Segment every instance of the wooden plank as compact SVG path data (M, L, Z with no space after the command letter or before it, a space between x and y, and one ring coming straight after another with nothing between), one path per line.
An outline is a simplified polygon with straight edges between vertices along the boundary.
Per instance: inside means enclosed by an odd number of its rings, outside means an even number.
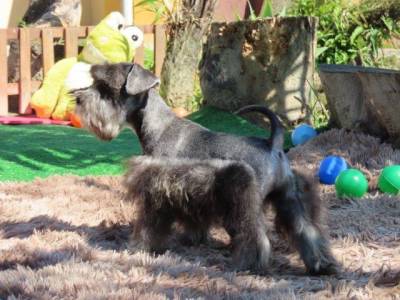
M20 28L8 28L7 31L7 39L10 40L16 40L18 39L19 29Z
M53 32L52 30L47 28L43 28L42 33L42 38L43 56L42 54L43 68L44 74L46 75L49 69L53 66L54 62L54 41Z
M4 29L0 29L0 85L0 115L7 115L8 113L8 97L7 90L8 76L7 53L7 30Z
M64 27L49 27L45 29L50 30L54 38L64 38Z
M29 35L31 40L35 39L39 39L41 35L41 29L39 28L35 28L30 27L26 28L29 29Z
M8 83L7 86L7 95L18 95L19 89L19 84L17 83Z
M76 57L78 54L78 46L79 28L77 27L67 27L69 28L65 28L65 58L72 57Z
M86 37L87 35L87 28L89 27L85 26L81 26L83 27L78 27L78 37Z
M86 26L86 35L84 36L86 36L93 30L95 26Z
M69 27L77 32L78 37L82 37L81 38L88 36L87 35L88 26L83 26L81 27ZM64 37L64 28L60 27L52 27L53 32L53 36L56 38L59 38Z
M153 34L155 30L156 25L143 25L139 26L136 26L141 30L142 30L144 34Z
M46 27L46 29L51 31L54 38L60 38L64 37L64 28L62 27ZM7 39L12 40L16 40L18 39L19 31L20 28L8 28L7 31ZM35 39L40 38L41 32L41 28L28 28L30 31L30 37L31 39ZM83 26L81 27L77 27L78 29L78 36L81 37L86 37L87 35L87 29L91 30L95 27L91 26Z
M166 50L166 38L165 27L161 25L157 25L156 27L155 25L154 40L154 54L155 72L156 76L160 76L161 74L162 67L165 56Z
M19 83L9 83L7 84L7 88L6 90L8 95L19 95ZM32 93L37 90L41 86L42 82L40 81L31 81L31 91Z
M144 66L144 47L142 46L138 48L137 48L135 53L134 62L142 66Z
M31 84L31 89L32 93L39 89L40 85L41 87L42 81L32 81Z
M27 113L31 113L31 108L30 110L29 104L31 96L31 49L30 30L26 28L21 28L19 32L20 57L20 65L19 69L20 73L19 90L19 113L23 114Z
M19 93L19 83L8 83L7 86L7 94L10 95L18 95Z
M18 39L19 37L19 33L20 29L29 30L29 35L30 39L36 39L40 38L41 30L38 28L34 28L26 27L24 28L11 28L7 29L8 40L9 39Z

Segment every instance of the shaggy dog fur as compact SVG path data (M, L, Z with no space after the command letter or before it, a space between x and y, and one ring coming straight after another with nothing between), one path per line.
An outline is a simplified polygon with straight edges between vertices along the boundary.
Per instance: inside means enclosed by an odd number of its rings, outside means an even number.
M123 201L124 189L119 176L97 177L80 177L63 175L27 182L0 182L0 299L228 299L275 299L279 300L302 299L398 299L400 294L400 197L379 193L374 189L361 199L338 199L333 186L322 185L318 194L327 208L326 214L333 251L343 266L342 273L331 276L305 276L302 262L297 253L288 248L287 242L278 236L271 225L274 216L269 211L267 222L274 253L267 276L260 276L251 272L234 272L231 268L232 264L229 247L220 247L229 244L229 239L223 230L212 228L211 237L220 244L218 248L208 246L184 247L173 238L168 241L170 250L164 254L156 256L127 246L131 228L132 215L136 219L137 213L134 203ZM320 135L305 145L290 150L288 154L296 168L306 169L311 174L316 174L321 159L330 154L342 155L350 164L370 173L370 179L376 179L383 167L389 164L400 164L400 152L372 137L333 130Z
M73 79L69 85L77 99L77 112L88 129L102 139L109 140L115 137L125 125L134 129L139 138L145 155L162 158L185 158L205 160L210 159L220 159L246 162L254 170L261 197L265 204L271 204L277 212L277 223L282 224L301 256L308 271L313 274L329 274L335 272L337 264L329 250L328 243L320 230L317 220L308 214L307 205L313 201L301 194L296 184L296 178L291 170L289 162L283 150L284 130L277 116L267 108L258 106L246 107L241 112L257 111L264 114L271 122L271 138L267 140L254 137L245 137L213 132L188 120L177 117L165 103L158 93L156 87L160 81L153 74L136 64L113 64L109 65L95 65L84 72L81 78L85 76L92 85L74 90ZM76 72L71 71L70 74L73 78ZM206 235L201 232L195 235Z
M231 237L233 252L234 264L237 269L254 269L263 270L267 268L270 250L270 245L266 233L266 226L262 209L262 201L259 194L254 172L250 167L243 163L219 160L207 160L199 161L193 160L159 159L144 156L131 159L125 183L128 189L128 198L137 203L139 218L134 227L136 239L142 241L146 250L161 252L165 250L167 238L170 234L173 223L177 221L184 226L187 236L196 244L206 241L207 236L197 236L196 233L207 233L212 225L222 225Z

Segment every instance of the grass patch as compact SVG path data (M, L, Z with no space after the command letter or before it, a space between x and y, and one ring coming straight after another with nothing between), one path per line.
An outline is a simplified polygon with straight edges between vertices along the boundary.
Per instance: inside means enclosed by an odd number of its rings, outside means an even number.
M0 181L28 181L38 177L42 178L56 174L95 175L112 175L121 174L124 169L124 163L130 156L141 154L141 147L135 134L128 129L123 131L117 138L110 142L103 142L84 130L70 127L45 125L24 125L12 126L0 125ZM190 119L214 131L224 132L238 135L267 137L268 133L265 130L251 124L245 120L231 114L214 108L206 107L188 117ZM290 147L290 142L287 138L286 147Z

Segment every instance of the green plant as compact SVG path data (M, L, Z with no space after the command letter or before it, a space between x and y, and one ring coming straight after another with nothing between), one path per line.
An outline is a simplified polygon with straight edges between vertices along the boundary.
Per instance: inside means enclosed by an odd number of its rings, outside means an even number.
M170 22L177 22L179 17L178 11L180 10L181 6L181 0L143 0L134 5L136 7L140 7L147 11L154 13L154 18L153 23L157 23L161 19L167 20Z
M308 105L309 112L313 126L316 128L319 128L326 127L328 124L330 116L327 108L326 99L324 94L319 93L315 86L309 82L308 82L312 94L310 97L310 102Z
M350 6L343 4L341 0L295 0L290 11L290 15L303 16L315 16L319 18L317 48L317 63L344 64L370 65L374 66L379 65L378 50L381 46L384 40L389 38L392 34L398 30L396 22L388 16L385 15L379 16L379 22L372 23L368 22L368 18L365 14L363 6Z
M327 126L329 121L330 116L328 111L326 102L325 95L319 93L317 89L311 82L307 81L307 83L310 87L310 93L309 98L308 96L309 101L305 101L295 95L295 99L299 101L304 107L307 118L315 128L323 128Z
M187 99L190 101L187 101L189 107L187 109L190 111L196 111L200 109L203 103L203 96L200 84L200 81L199 74L196 74L194 91L193 96L191 99Z
M248 4L249 10L250 11L248 19L251 20L259 20L265 18L272 17L274 16L273 9L272 0L264 0L261 9L259 13L257 15L251 4L250 0L247 0ZM282 10L278 15L284 17L282 16L286 16L286 7L282 9ZM237 14L237 19L239 20L241 19Z
M259 14L257 15L254 10L251 4L250 0L248 0L248 4L250 12L249 19L251 20L255 20L264 18L271 17L273 16L272 1L270 0L264 0L262 7Z
M154 50L146 47L144 49L144 67L149 70L153 72L154 72Z
M24 28L28 26L28 25L25 20L21 19L18 23L17 27L22 28Z

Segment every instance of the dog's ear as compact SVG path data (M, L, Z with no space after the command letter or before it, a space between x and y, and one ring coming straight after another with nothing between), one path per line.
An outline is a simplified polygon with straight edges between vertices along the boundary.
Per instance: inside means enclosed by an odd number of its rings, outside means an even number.
M108 87L116 90L120 90L124 84L131 68L132 64L126 63L120 63L116 64L93 65L91 68L91 74L95 82L100 82Z
M131 95L136 95L144 92L152 88L161 82L154 74L138 65L139 64L133 64L132 68L128 75L126 82L126 91Z

